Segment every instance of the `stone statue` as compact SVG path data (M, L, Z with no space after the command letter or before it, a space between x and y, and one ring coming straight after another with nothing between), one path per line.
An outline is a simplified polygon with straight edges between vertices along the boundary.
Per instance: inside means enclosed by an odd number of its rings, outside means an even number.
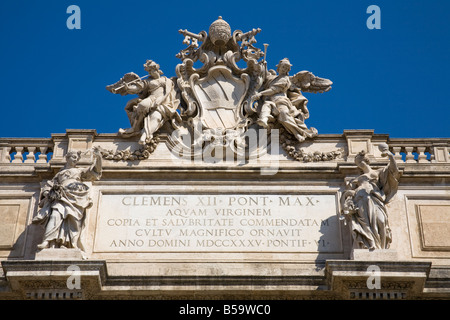
M117 83L105 87L110 92L123 95L134 94L139 95L127 103L125 109L131 125L129 129L120 129L118 134L124 137L140 136L139 142L142 146L137 150L103 151L104 158L111 160L142 160L148 158L159 142L156 132L160 129L169 134L171 128L163 125L169 121L174 130L163 140L174 155L211 161L221 161L227 157L232 158L260 157L272 150L268 144L277 143L282 139L282 146L290 156L297 160L310 161L326 161L335 159L341 151L311 155L307 152L300 151L298 145L306 139L315 137L318 133L316 129L306 127L305 120L309 118L308 101L301 92L325 92L331 89L332 81L320 78L307 71L301 71L290 77L291 64L287 58L280 61L276 72L267 68L267 52L268 44L264 44L264 50L257 47L256 37L262 30L258 28L245 32L233 29L220 15L210 26L208 30L197 33L186 30L178 30L184 37L183 44L188 45L176 55L182 62L175 67L176 76L169 79L163 76L158 64L148 59L144 67L149 74L141 78L133 72L125 74ZM250 151L245 142L248 135L259 125L265 128L281 129L281 136L274 130L258 130L258 135L265 135L266 144Z
M355 158L356 165L364 172L356 178L349 181L347 185L347 189L343 194L341 198L341 205L343 210L344 216L350 217L354 249L388 249L392 240L391 230L389 226L387 211L385 206L397 192L400 175L396 162L393 155L388 149L386 143L379 146L383 156L389 157L389 163L384 167L377 170L372 169L369 164L369 160L364 151L360 152Z
M93 149L94 162L89 168L78 168L77 164L81 156L81 152L69 151L66 155L66 166L60 170L51 181L47 181L46 185L41 189L41 197L39 205L40 209L37 215L32 222L38 224L43 224L45 228L44 238L42 243L38 245L38 249L53 248L75 248L84 251L79 241L80 233L82 229L87 209L91 207L93 203L89 195L90 192L89 187L82 181L90 181L97 180L101 177L102 171L102 159L98 149Z
M158 64L151 60L147 60L143 67L149 74L141 78L136 74L131 72L124 75L124 77L115 84L107 86L106 89L114 94L118 93L122 95L133 94L137 94L138 98L133 99L128 102L125 109L129 119L131 127L127 129L120 129L119 134L125 137L140 135L139 143L143 145L150 143L155 132L159 130L166 121L181 121L181 116L176 112L180 101L176 98L176 94L172 80L164 76Z
M302 95L301 90L308 92L325 92L330 90L332 83L330 80L317 77L310 72L306 71L302 71L293 76L288 76L292 66L287 58L283 58L277 66L278 75L272 70L268 72L263 86L263 90L255 94L253 99L257 100L262 98L262 104L257 122L261 126L265 128L269 127L268 120L276 120L301 143L306 138L312 138L317 135L317 130L312 127L308 129L304 122L309 116L309 112L307 108L307 99Z

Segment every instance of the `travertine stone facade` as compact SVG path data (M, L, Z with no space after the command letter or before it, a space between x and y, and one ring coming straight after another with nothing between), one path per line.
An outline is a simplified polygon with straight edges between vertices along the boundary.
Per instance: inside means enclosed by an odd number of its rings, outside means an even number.
M59 298L88 299L144 297L149 298L196 298L355 299L422 299L449 298L450 282L450 197L448 180L450 173L450 139L392 139L369 130L347 130L341 135L319 135L303 149L304 154L341 149L343 155L327 161L295 161L281 145L259 158L238 163L234 160L207 163L172 155L169 135L162 132L154 152L146 159L133 161L103 157L101 179L87 182L93 204L88 208L80 238L84 248L83 255L75 249L60 248L37 250L43 239L44 228L31 222L38 213L42 187L64 167L68 150L82 151L77 166L88 169L94 162L93 148L108 150L113 154L125 150L132 152L140 149L139 136L130 139L114 134L99 134L94 130L68 130L63 134L54 134L50 139L0 139L0 251L2 266L0 273L0 299L48 299ZM396 161L401 176L396 196L386 205L392 237L389 249L372 251L353 248L350 224L342 217L341 196L345 190L345 181L361 174L354 160L359 151L364 150L372 168L381 168L387 165L387 159L377 147L381 144L387 144ZM67 279L72 275L69 266L77 266L81 275L81 289L67 289ZM381 288L368 289L369 266L379 266ZM261 168L272 168L265 172Z
M167 78L154 60L147 60L143 67L149 74L141 77L132 71L105 88L113 94L136 95L124 106L131 126L114 134L99 134L94 130L66 130L47 139L0 138L0 299L174 299L178 298L201 299L233 298L258 299L450 299L450 139L397 139L369 130L346 130L341 134L322 134L306 124L310 114L303 92L322 93L331 90L332 81L307 71L291 72L292 62L287 58L280 60L274 71L267 64L267 43L262 50L256 46L256 36L262 30L234 31L220 16L207 31L196 33L180 29L186 47L176 55L182 62L175 67L175 77Z

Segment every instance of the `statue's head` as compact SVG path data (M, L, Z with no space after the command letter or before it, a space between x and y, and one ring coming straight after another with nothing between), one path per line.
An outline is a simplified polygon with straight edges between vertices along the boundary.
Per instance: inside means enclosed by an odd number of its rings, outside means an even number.
M68 151L65 156L67 164L68 163L75 164L80 160L81 156L81 151Z
M292 65L289 60L288 58L283 58L285 59L280 60L279 64L277 66L277 71L280 75L280 72L284 72L283 71L287 73L290 71Z
M152 60L147 60L145 64L143 65L145 70L150 74L154 72L158 72L161 76L163 73L160 69L160 68L159 64L158 64Z
M364 166L364 164L368 166L370 163L370 161L366 154L367 153L363 150L362 149L355 157L355 163L358 167L362 168L360 167Z

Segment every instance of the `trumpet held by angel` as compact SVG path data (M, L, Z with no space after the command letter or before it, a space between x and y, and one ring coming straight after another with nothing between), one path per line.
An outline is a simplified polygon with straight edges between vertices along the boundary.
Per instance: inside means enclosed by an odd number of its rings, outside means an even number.
M125 137L130 137L140 135L139 143L144 145L150 143L154 135L163 125L167 121L173 122L181 120L177 110L180 101L176 97L176 93L174 89L174 84L172 80L164 76L158 64L150 59L144 64L144 68L149 74L140 78L136 73L131 72L126 74L117 82L106 87L107 90L115 94L125 95L132 94L138 95L138 97L131 100L126 104L125 109L129 119L131 127L126 129L119 129L119 134Z

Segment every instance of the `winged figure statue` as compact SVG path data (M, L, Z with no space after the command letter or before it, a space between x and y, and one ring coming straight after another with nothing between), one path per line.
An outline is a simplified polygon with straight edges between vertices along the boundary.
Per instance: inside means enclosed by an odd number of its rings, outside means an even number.
M318 77L308 71L301 71L293 76L288 76L292 66L288 58L283 58L277 66L277 72L272 70L268 71L265 81L260 92L256 93L252 99L260 101L259 116L257 122L260 126L267 128L270 122L277 121L300 142L304 141L307 138L311 138L317 135L317 131L314 127L309 128L305 125L304 121L310 116L307 107L308 100L303 96L302 92L322 93L330 90L332 83L330 80Z
M144 145L150 143L153 136L162 126L167 121L182 121L177 111L179 101L176 97L176 94L172 80L164 76L158 64L151 60L147 60L143 68L148 72L148 76L140 77L132 72L126 74L117 82L106 87L107 90L115 94L127 95L128 94L136 94L139 96L129 101L125 107L131 126L130 128L119 130L119 134L125 137L140 135L139 143Z

